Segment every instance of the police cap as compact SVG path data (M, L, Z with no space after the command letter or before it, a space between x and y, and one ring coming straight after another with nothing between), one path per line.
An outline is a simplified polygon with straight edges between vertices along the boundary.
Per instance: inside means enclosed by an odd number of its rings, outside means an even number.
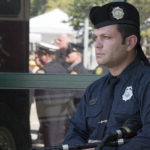
M43 53L43 55L50 54L55 54L57 52L58 48L57 46L47 43L43 42L41 42L37 44L37 53L42 55Z
M118 24L126 24L133 25L133 26L138 28L139 30L140 23L139 14L136 8L132 5L126 2L112 2L102 6L98 6L92 7L91 11L90 9L90 14L89 16L91 21L94 26L94 28L98 28L109 25Z
M83 46L80 44L69 43L67 51L67 55L72 52L78 52L82 53L83 50Z

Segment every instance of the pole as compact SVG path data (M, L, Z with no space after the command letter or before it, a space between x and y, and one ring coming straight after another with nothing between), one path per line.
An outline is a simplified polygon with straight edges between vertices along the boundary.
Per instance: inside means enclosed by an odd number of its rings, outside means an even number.
M88 12L85 13L84 27L84 49L83 58L84 62L83 60L84 64L84 65L87 69L88 63L88 48L89 38L88 37L89 33L89 29L88 31L89 25Z

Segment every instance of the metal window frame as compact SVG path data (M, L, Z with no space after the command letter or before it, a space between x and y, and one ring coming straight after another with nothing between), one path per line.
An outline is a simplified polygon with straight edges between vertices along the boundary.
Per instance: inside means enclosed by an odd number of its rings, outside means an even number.
M103 76L97 75L78 75L60 74L38 74L20 73L8 73L4 72L3 74L1 71L0 76L0 89L84 89L90 84L96 80L102 77Z

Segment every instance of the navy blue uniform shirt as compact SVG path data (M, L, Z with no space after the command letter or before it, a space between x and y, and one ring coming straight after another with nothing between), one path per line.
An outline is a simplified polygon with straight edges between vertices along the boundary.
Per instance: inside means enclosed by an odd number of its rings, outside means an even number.
M150 67L143 65L137 58L117 77L120 79L115 88L114 94L114 98L110 115L109 119L107 123L107 132L120 128L127 119L134 114L140 110L140 116L142 123L142 129L138 132L137 136L135 136L129 140L129 142L121 146L115 147L104 147L103 150L150 150ZM102 106L103 100L102 94L105 89L105 85L110 75L109 74L92 83L87 89L80 103L76 112L72 118L70 122L70 128L66 136L64 143L67 144L72 145L86 143L90 140L103 140L99 137L101 122L101 115L102 111L105 111ZM105 100L106 104L109 100Z

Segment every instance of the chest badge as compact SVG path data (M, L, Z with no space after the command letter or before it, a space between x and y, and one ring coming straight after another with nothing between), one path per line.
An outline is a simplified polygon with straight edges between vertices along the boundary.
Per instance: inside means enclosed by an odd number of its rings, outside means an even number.
M126 87L124 94L122 96L122 100L126 101L130 100L133 95L133 90L132 86L127 86L129 87Z

